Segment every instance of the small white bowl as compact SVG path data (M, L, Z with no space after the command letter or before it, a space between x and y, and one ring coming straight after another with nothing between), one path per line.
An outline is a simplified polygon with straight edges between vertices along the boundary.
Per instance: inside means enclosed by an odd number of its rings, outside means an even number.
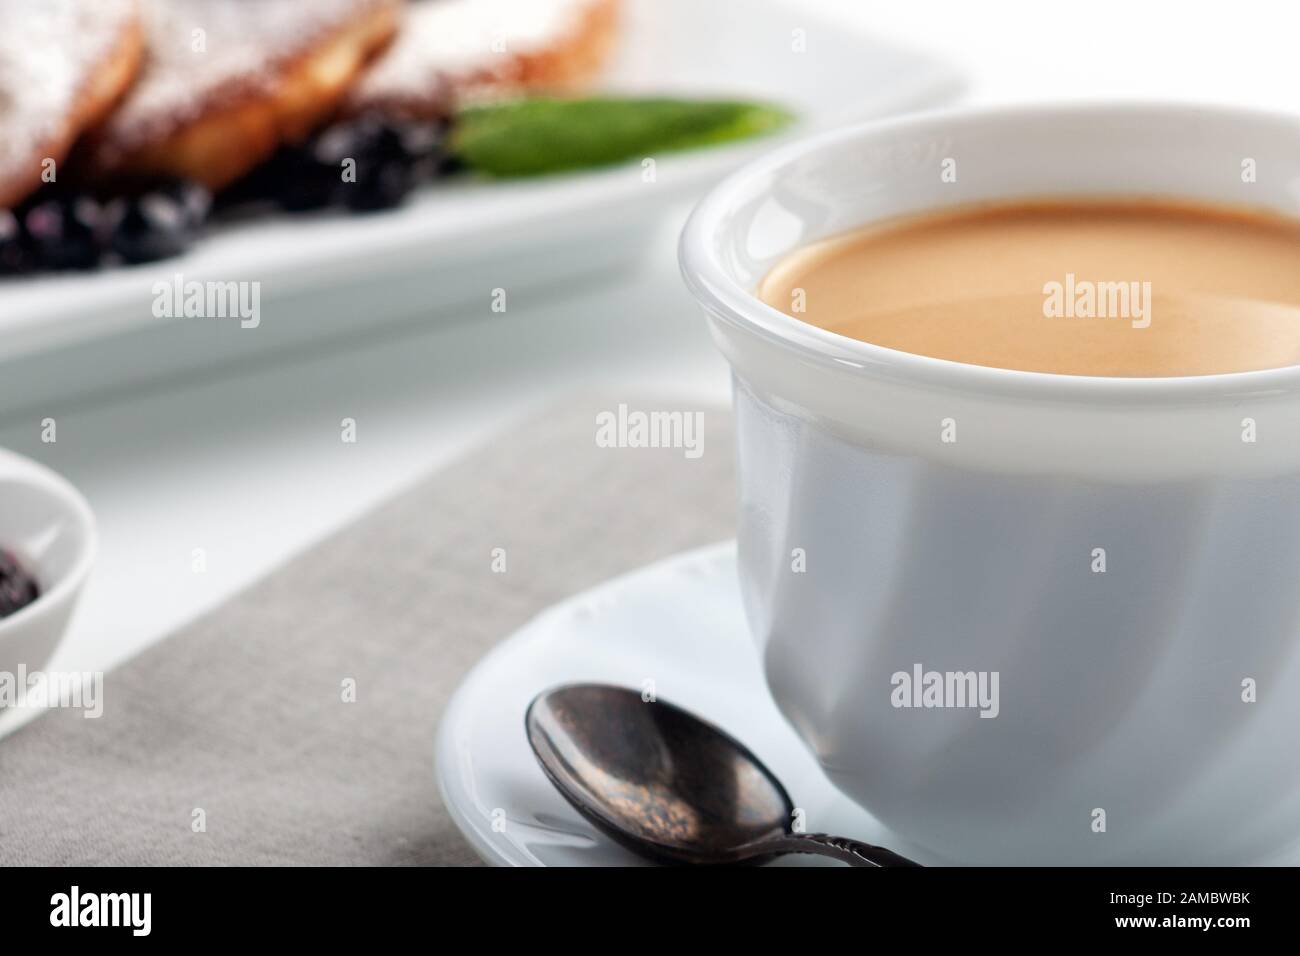
M93 513L83 496L67 481L44 466L4 449L0 449L0 547L12 553L36 579L41 591L35 602L0 620L0 672L17 673L20 665L30 672L41 669L50 658L63 635L79 595L93 565L96 548L96 533Z

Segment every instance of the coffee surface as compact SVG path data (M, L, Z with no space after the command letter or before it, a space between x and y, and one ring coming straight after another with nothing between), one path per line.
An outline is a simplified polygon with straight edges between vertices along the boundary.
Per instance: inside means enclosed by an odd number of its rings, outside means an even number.
M1151 200L1060 200L971 207L895 221L813 244L788 256L759 284L759 298L780 311L840 335L907 352L983 366L1077 375L1159 377L1239 372L1300 364L1300 222L1249 211Z

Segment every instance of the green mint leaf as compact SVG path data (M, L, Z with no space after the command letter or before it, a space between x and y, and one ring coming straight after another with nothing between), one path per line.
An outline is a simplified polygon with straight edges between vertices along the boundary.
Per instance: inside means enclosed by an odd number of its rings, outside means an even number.
M611 164L666 152L726 143L774 131L791 121L790 113L770 105L738 101L643 98L595 97L576 99L530 98L468 108L457 114L451 148L468 169L496 177L529 176Z

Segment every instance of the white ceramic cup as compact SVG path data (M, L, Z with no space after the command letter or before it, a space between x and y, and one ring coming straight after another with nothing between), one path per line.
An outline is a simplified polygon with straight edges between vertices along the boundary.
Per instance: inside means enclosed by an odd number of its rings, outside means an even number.
M804 324L759 302L753 289L775 262L810 241L902 214L1001 198L1098 194L1172 197L1256 206L1300 216L1300 118L1182 105L1077 106L945 112L847 129L786 147L730 176L698 206L681 237L682 270L734 372L740 494L739 558L745 606L775 701L836 784L904 838L940 859L963 863L1244 863L1267 858L1300 839L1300 369L1156 379L1077 377L977 367L877 347ZM898 694L917 669L998 680L997 717L981 717L979 707L902 707ZM960 704L956 677L941 702Z

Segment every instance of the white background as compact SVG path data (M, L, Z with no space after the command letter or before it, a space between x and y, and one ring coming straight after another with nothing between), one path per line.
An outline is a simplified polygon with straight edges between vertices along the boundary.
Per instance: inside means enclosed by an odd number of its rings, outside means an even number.
M499 428L571 393L603 390L626 396L659 395L677 405L728 399L727 374L678 278L674 254L679 212L669 218L638 274L512 306L508 315L475 315L428 331L394 327L376 338L340 343L273 366L248 366L59 408L60 454L52 463L86 492L98 514L103 542L98 568L52 669L105 669L159 639L401 488L487 439ZM879 35L953 59L971 79L965 102L983 103L1070 98L1174 98L1294 109L1300 102L1300 60L1295 15L1286 3L1044 2L867 2L803 0L865 24ZM0 426L0 445L33 453L36 427L29 418ZM337 422L346 415L357 419L360 442L352 447L338 441ZM191 547L207 551L207 573L191 572Z

